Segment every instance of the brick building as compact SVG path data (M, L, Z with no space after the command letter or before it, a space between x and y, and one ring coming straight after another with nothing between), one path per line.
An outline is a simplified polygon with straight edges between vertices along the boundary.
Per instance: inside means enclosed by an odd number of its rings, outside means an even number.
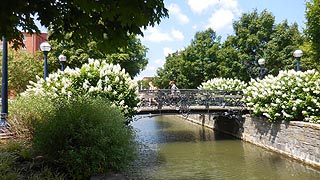
M25 47L23 47L19 48L23 51L30 52L28 53L34 54L38 51L40 50L40 44L43 42L48 40L48 36L47 33L34 34L30 34L23 32L23 37L24 35L23 41L25 45ZM0 41L0 51L2 51L2 41ZM9 45L10 47L10 44Z

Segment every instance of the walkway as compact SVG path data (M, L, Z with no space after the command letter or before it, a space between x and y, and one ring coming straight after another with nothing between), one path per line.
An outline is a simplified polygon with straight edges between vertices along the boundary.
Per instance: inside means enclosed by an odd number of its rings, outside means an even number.
M192 89L181 89L177 91L174 91L166 89L162 89L153 91L147 90L139 91L139 95L141 102L138 106L138 114L156 114L173 113L175 114L180 113L184 114L188 113L211 112L218 112L241 111L246 110L246 109L242 100L242 91L215 91Z

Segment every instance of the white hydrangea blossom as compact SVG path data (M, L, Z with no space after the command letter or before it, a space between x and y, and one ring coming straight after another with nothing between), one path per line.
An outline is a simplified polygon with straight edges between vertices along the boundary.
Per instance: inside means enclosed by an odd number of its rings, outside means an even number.
M95 96L97 95L101 95L110 99L113 105L121 107L124 113L129 115L133 115L135 111L134 109L137 104L138 100L136 92L137 90L137 83L133 81L128 73L118 64L115 65L109 64L105 61L100 61L92 59L88 59L88 63L81 66L81 68L72 69L67 67L64 72L60 71L60 70L55 73L50 74L46 81L38 76L37 78L37 82L28 82L30 83L23 95L33 94L47 96L54 98L60 96L66 96L69 98L76 95L83 95L83 93L91 94Z
M302 120L315 123L320 123L320 101L319 97L320 87L320 73L314 70L309 70L304 72L291 70L280 71L278 76L266 76L263 80L255 79L251 80L248 87L244 90L244 99L248 108L250 108L254 114L265 116L272 121L281 120Z
M233 91L231 90L240 91L246 88L247 86L247 84L246 83L242 81L237 79L225 78L213 78L215 79L208 80L208 81L201 84L198 88L198 89L209 90L226 90Z

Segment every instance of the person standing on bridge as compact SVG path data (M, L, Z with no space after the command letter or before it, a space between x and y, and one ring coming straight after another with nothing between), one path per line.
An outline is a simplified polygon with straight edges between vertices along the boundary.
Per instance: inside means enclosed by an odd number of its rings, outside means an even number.
M157 87L154 86L151 80L149 83L149 105L150 107L153 103L154 104L158 105L158 103L155 99L156 95L155 95L157 91L156 92L157 88Z
M170 87L171 85L171 90L174 91L178 90L177 85L176 87L175 81L171 80L169 83Z
M177 105L178 100L179 98L179 94L180 92L178 88L175 83L175 81L171 80L169 83L169 84L171 87L171 94L170 101L170 105Z

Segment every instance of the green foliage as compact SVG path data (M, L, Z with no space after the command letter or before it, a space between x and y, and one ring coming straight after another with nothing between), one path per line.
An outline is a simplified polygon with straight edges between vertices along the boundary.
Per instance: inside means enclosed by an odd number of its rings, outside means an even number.
M75 97L68 99L62 96L53 100L45 96L33 96L29 95L20 97L10 103L10 110L8 122L11 124L10 130L18 137L33 141L33 149L26 144L21 147L16 145L8 147L5 152L10 151L6 156L1 155L0 172L3 177L14 177L14 179L39 179L43 178L56 179L64 179L65 175L73 179L80 179L87 178L96 173L106 173L109 171L116 171L126 167L132 160L135 156L135 146L133 133L129 127L125 125L125 119L119 109L111 105L107 99L83 96ZM10 152L19 150L19 154L12 154Z
M265 65L268 69L268 74L271 74L275 76L279 73L280 70L284 70L295 69L296 65L296 61L293 56L293 52L303 43L303 39L298 29L298 26L295 22L293 25L289 26L286 20L281 23L276 25L271 36L271 40L267 44L265 49L263 58L267 59ZM305 70L314 68L314 66L310 66L305 62L305 58L302 58L302 63L301 69Z
M155 78L155 84L161 89L166 89L170 88L169 84L170 80L174 80L175 81L177 86L181 88L184 82L179 81L182 74L178 72L181 70L181 66L182 66L184 62L180 54L180 52L176 52L172 54L171 54L167 57L166 58L166 62L163 67L157 70L157 78Z
M10 50L9 49L8 58L8 86L9 84L8 90L12 90L16 93L18 93L22 92L26 90L26 86L30 83L28 82L36 80L36 75L40 75L43 74L43 61L40 60L42 59L39 53L34 56L30 55L29 53L25 52Z
M99 59L106 59L107 63L118 64L128 72L131 77L137 76L136 75L147 66L148 60L146 57L147 48L143 45L141 43L140 39L133 35L130 35L129 38L128 45L121 48L117 48L116 52L112 53L107 53L99 49L97 42L93 41L90 42L84 46L82 44L78 44L71 40L67 39L63 41L51 40L50 42L52 49L48 56L49 69L50 73L56 71L56 69L60 69L60 64L58 58L59 54L64 54L67 58L66 65L72 68L80 67L88 61L88 58Z
M20 148L20 145L15 142L10 142L7 144L1 144L0 149L0 177L4 179L23 179L23 177L18 171L16 167L15 169L15 161L17 161L19 151L23 148Z
M309 41L311 46L310 50L311 50L310 54L312 55L312 61L317 64L319 64L320 60L320 51L319 53L320 45L320 38L319 40L320 34L320 0L311 0L306 3L306 11L305 15L307 20L305 32Z
M34 129L34 122L39 122L44 121L45 117L49 114L51 115L55 112L54 107L49 98L45 96L41 97L42 96L34 96L31 95L27 96L21 96L17 97L14 101L10 101L9 106L9 110L8 123L11 125L10 130L17 137L25 139L31 139L33 135Z
M0 11L0 37L5 36L8 41L13 41L15 47L23 44L23 37L20 30L30 32L40 32L34 21L37 20L44 26L54 30L50 37L59 41L65 40L65 34L69 34L68 40L72 40L78 44L86 45L92 40L98 43L98 47L102 50L109 51L126 44L129 39L128 33L138 34L142 34L141 27L153 26L157 23L160 23L160 19L168 16L168 10L165 8L162 0L133 0L129 1L125 0L98 1L86 0L81 1L75 0L18 0L14 1L10 0L2 0Z
M251 78L257 77L258 73L257 60L264 56L264 49L267 43L267 42L271 40L271 35L273 31L274 23L274 16L270 13L265 10L260 13L255 9L252 13L244 13L240 18L240 20L233 22L233 28L236 35L228 37L228 39L231 38L230 41L231 45L237 53L237 62L240 62L246 71L246 76L238 79L241 79L247 81Z
M304 44L304 39L299 31L296 23L289 25L286 20L278 24L275 24L275 18L272 14L265 10L261 12L255 11L243 14L238 21L233 22L234 35L230 35L223 43L220 43L220 37L211 29L201 32L197 32L194 39L191 44L182 50L166 57L166 62L163 67L157 71L158 80L157 84L166 87L168 81L172 79L175 80L180 88L196 88L203 82L217 77L230 78L235 78L247 82L252 78L258 77L259 71L258 59L263 58L266 60L265 66L268 74L277 75L280 70L294 68L296 62L292 55L294 51ZM309 61L308 58L302 58L301 63L302 69L316 68L316 64ZM305 49L308 50L307 46Z
M38 78L38 82L31 82L31 84L24 94L25 95L33 94L38 95L46 96L52 99L60 97L75 98L73 97L84 96L96 97L100 96L108 99L116 106L120 107L125 116L128 118L128 124L131 120L131 116L135 115L135 107L137 106L138 100L136 92L137 88L137 85L124 70L118 65L107 64L106 61L101 61L89 59L89 63L83 65L80 69L78 68L74 69L66 68L64 72L59 71L56 73L50 74L46 81L42 78Z
M305 72L291 70L287 71L280 71L279 75L275 77L270 75L261 80L252 80L249 84L248 88L244 90L245 100L249 109L256 115L263 115L271 121L286 120L288 121L293 120L304 121L316 123L320 123L320 102L319 98L320 92L320 73L314 70L309 70Z
M4 143L0 145L0 175L1 179L16 180L23 180L28 179L32 180L43 179L49 179L62 180L67 178L64 175L53 170L44 165L42 162L33 157L33 152L29 145L29 143L21 140L11 140Z
M135 147L133 134L129 128L124 125L124 118L118 109L114 107L104 99L100 98L85 98L82 97L70 100L60 99L60 102L52 101L57 108L54 114L49 114L45 116L45 121L38 122L35 127L35 134L33 140L33 146L38 154L43 156L55 167L59 167L60 171L65 171L71 179L83 179L88 178L92 175L98 173L106 173L110 171L116 171L126 167L134 158Z
M161 88L167 88L170 80L174 80L179 88L195 88L200 85L203 81L216 76L218 72L216 68L218 63L217 54L219 50L220 42L220 37L217 37L215 32L210 28L202 32L197 32L194 38L189 46L184 50L179 51L172 54L166 57L166 62L163 68L160 68L157 72L158 78L155 83Z

